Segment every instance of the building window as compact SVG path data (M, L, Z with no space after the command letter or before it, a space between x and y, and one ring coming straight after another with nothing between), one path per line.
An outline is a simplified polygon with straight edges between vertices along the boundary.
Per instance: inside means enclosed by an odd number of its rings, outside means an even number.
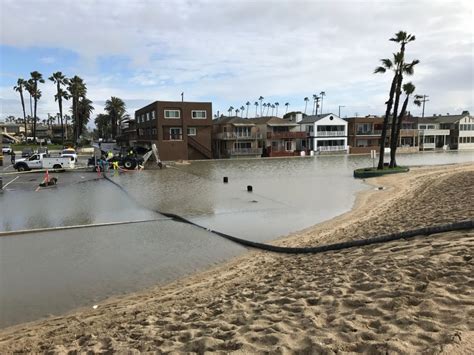
M290 151L294 150L292 148L292 141L285 141L285 149L286 151Z
M156 116L155 118L155 111L153 111L151 112L152 118L152 120L155 120Z
M146 114L146 121L149 121L150 119L150 114L148 111Z
M187 130L187 135L190 136L195 136L197 135L197 131L195 127L188 127Z
M169 130L169 135L168 140L182 140L182 128L178 127L171 127Z
M204 110L192 110L192 119L206 119L206 111Z
M180 117L180 110L165 110L164 113L165 119L179 119Z

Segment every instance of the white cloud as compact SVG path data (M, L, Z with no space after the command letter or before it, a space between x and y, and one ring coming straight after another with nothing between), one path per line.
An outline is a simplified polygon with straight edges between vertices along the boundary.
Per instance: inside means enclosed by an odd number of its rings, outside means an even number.
M452 110L463 108L473 110L472 6L470 1L244 1L78 1L74 2L23 0L3 0L1 40L3 44L21 47L38 46L63 48L77 52L83 59L78 75L85 77L92 100L104 100L113 95L129 100L179 99L180 92L185 91L187 98L215 101L214 109L226 110L229 105L240 105L248 100L253 101L260 95L277 98L301 98L299 102L291 102L291 109L304 108L303 97L322 90L326 91L328 109L343 104L351 114L357 110L362 114L383 112L383 105L390 80L389 76L376 76L372 73L380 58L388 57L398 48L387 39L400 29L416 34L417 40L408 46L407 58L419 58L421 62L412 80L418 88L433 98L427 110ZM127 78L104 78L94 72L93 62L99 57L113 55L129 57L132 75ZM45 97L43 109L50 109L53 105ZM22 26L17 26L17 18L22 18ZM457 94L447 96L446 89ZM2 90L1 97L11 96Z

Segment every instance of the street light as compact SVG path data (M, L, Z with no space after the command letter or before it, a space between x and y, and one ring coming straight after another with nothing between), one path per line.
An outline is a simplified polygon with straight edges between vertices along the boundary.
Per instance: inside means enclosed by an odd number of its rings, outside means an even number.
M338 110L339 114L338 112L338 117L341 117L341 108L344 108L346 106L340 105L338 107L339 112Z

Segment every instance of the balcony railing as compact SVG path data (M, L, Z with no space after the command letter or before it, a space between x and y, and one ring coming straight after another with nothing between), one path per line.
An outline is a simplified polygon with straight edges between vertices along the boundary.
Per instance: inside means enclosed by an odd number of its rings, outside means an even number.
M217 133L215 136L216 139L227 140L243 140L248 139L246 140L253 139L261 139L263 134L259 133L250 133L228 132L220 132L222 133Z
M317 131L316 134L317 137L330 137L341 136L345 136L347 135L345 131Z
M293 132L290 131L286 132L267 132L267 139L303 139L308 137L308 133L306 132Z
M181 134L164 134L163 139L165 141L179 141L183 139L183 135Z
M321 146L317 147L317 150L322 152L333 151L343 151L347 149L345 146Z
M238 148L236 149L231 149L227 151L227 154L231 156L242 155L261 155L262 153L262 148Z
M381 135L382 131L383 130L372 130L368 131L357 131L356 135L368 136L371 135Z
M423 130L419 130L419 134L422 136L426 135L430 135L434 136L439 135L448 135L450 134L450 130L448 129L427 129Z

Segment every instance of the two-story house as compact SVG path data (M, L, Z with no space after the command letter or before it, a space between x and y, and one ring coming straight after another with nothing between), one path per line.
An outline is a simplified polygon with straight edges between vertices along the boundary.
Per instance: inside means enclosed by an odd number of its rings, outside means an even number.
M450 129L440 129L440 123L432 117L427 117L425 118L419 118L417 123L419 148L421 150L434 150L434 149L446 147L450 133Z
M137 132L136 139L136 145L149 148L152 144L156 144L161 159L165 161L207 159L212 158L211 144L212 124L212 103L208 102L182 102L156 101L148 105L135 111L135 123Z
M474 149L474 118L470 115L468 111L464 111L461 115L439 115L430 117L439 123L440 129L449 130L449 138L447 143L449 148L461 150L470 149Z
M212 147L215 158L238 158L261 157L263 148L258 146L262 136L258 131L256 124L251 120L238 117L221 117L213 121Z
M348 123L333 113L307 116L298 122L300 125L300 131L308 133L308 139L306 149L321 153L332 152L346 152L348 149L347 139L348 135Z
M263 156L268 157L278 157L299 155L300 150L297 149L297 144L298 140L306 139L307 135L306 132L300 132L300 125L294 121L292 121L273 116L250 119L257 126L257 130L261 135L261 140L259 141L259 145L263 150Z

